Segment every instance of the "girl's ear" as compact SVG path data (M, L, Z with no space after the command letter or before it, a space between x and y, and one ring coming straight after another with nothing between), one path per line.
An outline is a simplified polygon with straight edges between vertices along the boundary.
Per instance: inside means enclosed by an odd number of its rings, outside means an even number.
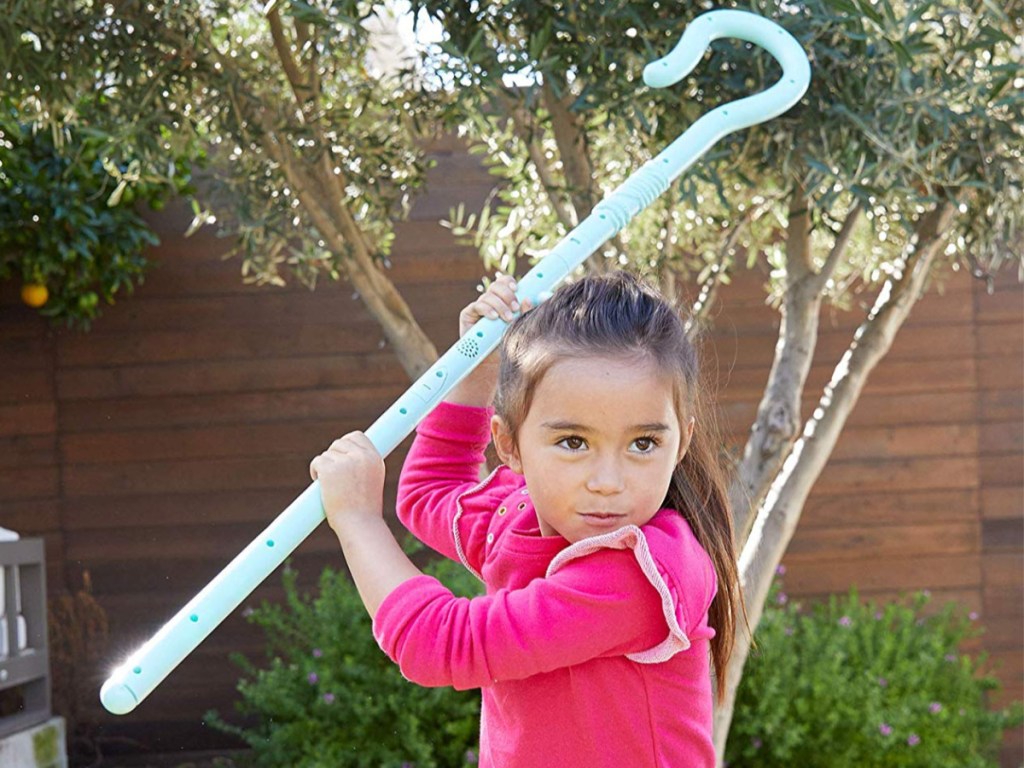
M689 448L692 438L695 426L695 418L691 416L684 424L679 449L679 454L677 458L677 464L683 459Z
M492 441L500 460L517 474L522 474L522 466L517 446L509 428L500 416L493 415L490 422Z

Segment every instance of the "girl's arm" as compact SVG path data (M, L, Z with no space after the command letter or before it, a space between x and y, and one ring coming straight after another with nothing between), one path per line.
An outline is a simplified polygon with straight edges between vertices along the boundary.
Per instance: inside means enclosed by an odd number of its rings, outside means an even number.
M527 587L472 599L457 598L434 578L425 576L404 554L381 516L385 467L377 451L363 433L346 434L310 464L311 475L319 482L328 522L337 535L363 603L374 620L374 634L384 651L399 664L406 678L424 685L449 685L463 689L489 685L496 680L519 679L602 656L638 653L665 644L666 633L675 636L675 648L687 648L690 641L679 627L688 623L670 618L666 612L679 610L679 597L657 588L647 570L639 566L637 549L602 549L569 563L548 577L533 580Z
M328 522L336 534L361 598L372 619L385 598L401 584L422 574L403 552L383 518L384 462L371 442L362 432L353 432L335 441L329 449L311 462L310 471L312 478L320 481L322 499Z
M632 551L604 549L570 564L549 577L535 579L525 587L470 599L458 598L434 578L425 575L403 582L378 607L373 628L378 644L400 668L404 677L423 686L451 686L461 690L489 686L496 682L521 679L595 659L636 654L662 661L689 647L692 639L682 628L686 623L678 596L673 593L664 598L639 567Z
M484 451L490 440L490 408L497 384L498 360L495 352L449 392L443 403L421 423L399 479L397 505L398 518L419 539L437 551L479 572L480 563L473 556L479 539L482 544L493 508L487 499L476 498L464 505L460 504L461 497L481 483L480 470L485 461ZM511 321L516 311L530 309L528 300L520 306L515 295L515 282L511 277L499 275L484 294L460 312L460 335L464 335L482 317ZM496 486L488 489L488 497L503 497L501 489Z

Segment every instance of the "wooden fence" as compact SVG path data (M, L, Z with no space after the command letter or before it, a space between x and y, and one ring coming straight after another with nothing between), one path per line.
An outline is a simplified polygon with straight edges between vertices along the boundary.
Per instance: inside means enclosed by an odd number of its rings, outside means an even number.
M324 282L316 289L243 286L237 261L221 259L231 244L206 230L184 240L189 215L180 207L154 220L163 243L151 252L156 265L137 294L108 309L89 334L55 330L17 300L17 285L0 285L0 525L46 538L50 592L78 589L88 570L96 597L109 614L111 663L146 638L212 577L306 486L308 460L346 430L366 427L408 384L380 331L346 285ZM1022 552L1024 496L1024 293L1012 273L1000 276L994 295L962 272L931 289L872 378L810 502L785 561L788 593L815 597L857 584L863 594L889 599L909 590L930 589L937 602L956 600L987 627L983 643L1006 686L997 701L1022 698ZM472 297L483 271L473 251L457 245L437 220L458 202L479 207L493 183L475 159L453 144L438 144L426 195L398 230L390 272L424 327L442 351L456 339L457 310ZM235 612L138 710L122 718L109 717L91 700L89 712L106 735L137 739L138 750L157 752L220 746L229 742L201 722L210 707L230 714L239 671L224 660L229 650L259 655L260 635ZM774 351L778 316L764 304L763 276L751 272L724 290L709 351L719 372L718 397L729 433L739 443L752 420ZM805 411L809 414L861 315L826 309ZM343 566L337 544L324 525L293 556L302 583L312 585L323 566ZM274 574L246 605L281 596L280 577ZM1020 764L1020 732L1007 739L1006 765ZM388 461L390 499L405 446Z

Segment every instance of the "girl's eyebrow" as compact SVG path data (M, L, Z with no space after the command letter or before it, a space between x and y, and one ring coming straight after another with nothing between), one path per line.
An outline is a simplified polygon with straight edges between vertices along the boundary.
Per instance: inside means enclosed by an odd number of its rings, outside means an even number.
M571 431L583 433L593 431L591 428L583 424L569 421L556 420L541 423L541 427L552 431ZM652 422L633 425L627 429L631 432L664 432L670 430L669 426L661 422Z

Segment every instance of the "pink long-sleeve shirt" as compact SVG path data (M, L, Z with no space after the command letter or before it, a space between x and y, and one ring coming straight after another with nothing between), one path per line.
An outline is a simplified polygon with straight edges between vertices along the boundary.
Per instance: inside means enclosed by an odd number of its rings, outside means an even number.
M423 685L482 689L480 764L483 768L665 767L694 768L714 765L709 639L715 634L706 621L716 586L713 564L680 514L664 508L644 527L630 526L571 544L559 536L541 536L525 479L503 466L481 483L478 478L489 434L489 410L442 403L419 427L399 483L398 517L424 543L463 564L485 581L486 595L473 599L457 598L433 577L420 576L403 583L384 600L374 620L374 637L410 681Z

